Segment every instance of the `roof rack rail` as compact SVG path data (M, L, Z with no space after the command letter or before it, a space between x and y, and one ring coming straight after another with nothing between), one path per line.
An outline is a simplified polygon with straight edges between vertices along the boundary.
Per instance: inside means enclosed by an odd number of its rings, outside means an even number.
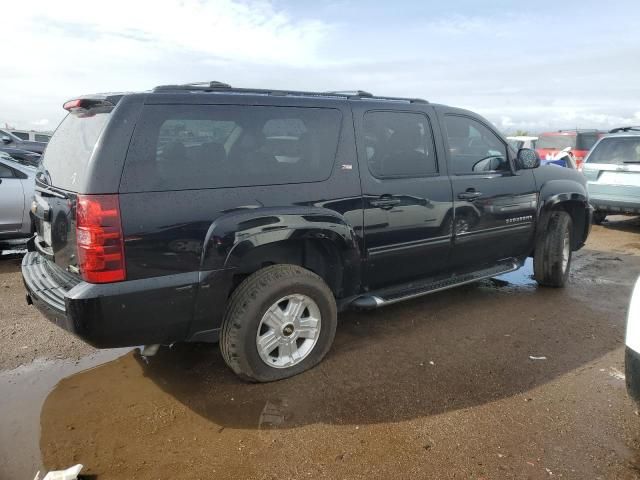
M343 91L328 91L322 92L326 94L345 96L350 97L373 97L373 94L369 92L361 90L355 90L353 91L347 90Z
M395 101L413 103L429 103L425 100L417 98L390 97L382 96L375 96L369 92L361 90L349 91L335 91L319 92L288 90L267 89L235 88L225 83L217 81L211 81L209 82L196 82L184 84L168 85L162 85L154 88L152 92L183 91L198 91L202 92L223 91L238 93L262 95L285 96L299 96L322 97L328 97L350 99L369 99Z
M165 85L156 86L152 91L181 90L198 90L207 91L223 89L232 89L231 85L222 82L216 81L212 81L208 82L194 82L185 84Z
M609 131L609 133L629 132L630 131L640 131L640 126L627 126L625 127L621 127L615 128Z
M586 129L572 128L570 129L560 129L559 128L558 133L571 132L581 133L594 132L600 132L600 130L596 129Z

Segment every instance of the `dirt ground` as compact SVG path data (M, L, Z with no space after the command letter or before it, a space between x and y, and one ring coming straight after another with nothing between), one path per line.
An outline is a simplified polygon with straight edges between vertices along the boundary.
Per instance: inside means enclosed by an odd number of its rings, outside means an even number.
M530 265L513 274L366 313L349 312L341 316L335 344L325 361L313 370L289 380L263 385L241 383L224 365L216 346L185 345L164 349L146 362L135 352L96 352L49 324L25 303L16 259L0 260L0 463L0 478L32 478L40 456L48 469L84 463L86 472L100 479L174 479L429 478L500 479L505 478L640 479L640 415L625 393L623 355L625 313L632 285L640 271L640 220L618 217L601 227L594 227L586 247L574 256L570 286L564 289L539 289L531 279ZM71 376L75 372L99 364L120 354L120 358Z

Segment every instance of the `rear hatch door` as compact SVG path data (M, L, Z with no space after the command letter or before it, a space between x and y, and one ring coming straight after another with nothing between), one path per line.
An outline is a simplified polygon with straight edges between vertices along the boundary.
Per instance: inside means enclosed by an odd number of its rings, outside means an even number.
M79 275L76 241L76 210L78 194L83 192L86 184L89 167L95 147L109 119L112 107L103 106L87 109L76 109L67 115L54 134L48 145L41 164L36 174L35 198L31 208L34 227L36 232L35 249L58 267L75 275Z
M640 200L640 135L623 137L606 137L597 144L587 158L583 168L583 173L587 179L590 195L604 195L632 200Z

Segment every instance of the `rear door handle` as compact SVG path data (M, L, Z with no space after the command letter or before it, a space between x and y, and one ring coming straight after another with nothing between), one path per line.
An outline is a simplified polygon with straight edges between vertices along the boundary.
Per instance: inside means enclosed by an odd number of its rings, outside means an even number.
M373 200L369 203L373 206L376 207L383 209L389 209L394 208L392 207L401 203L399 199L397 199L384 197L377 200Z
M462 192L458 194L458 198L462 200L474 201L475 200L483 195L481 192L471 191L465 191L467 192Z

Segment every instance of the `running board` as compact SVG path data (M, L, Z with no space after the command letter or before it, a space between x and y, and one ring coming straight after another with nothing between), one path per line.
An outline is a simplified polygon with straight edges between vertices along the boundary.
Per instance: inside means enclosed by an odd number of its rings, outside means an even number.
M392 304L470 283L517 270L521 265L515 260L511 260L490 268L465 274L451 276L446 278L433 281L421 282L413 282L402 287L394 287L373 292L369 294L359 296L348 305L358 309L371 309Z

